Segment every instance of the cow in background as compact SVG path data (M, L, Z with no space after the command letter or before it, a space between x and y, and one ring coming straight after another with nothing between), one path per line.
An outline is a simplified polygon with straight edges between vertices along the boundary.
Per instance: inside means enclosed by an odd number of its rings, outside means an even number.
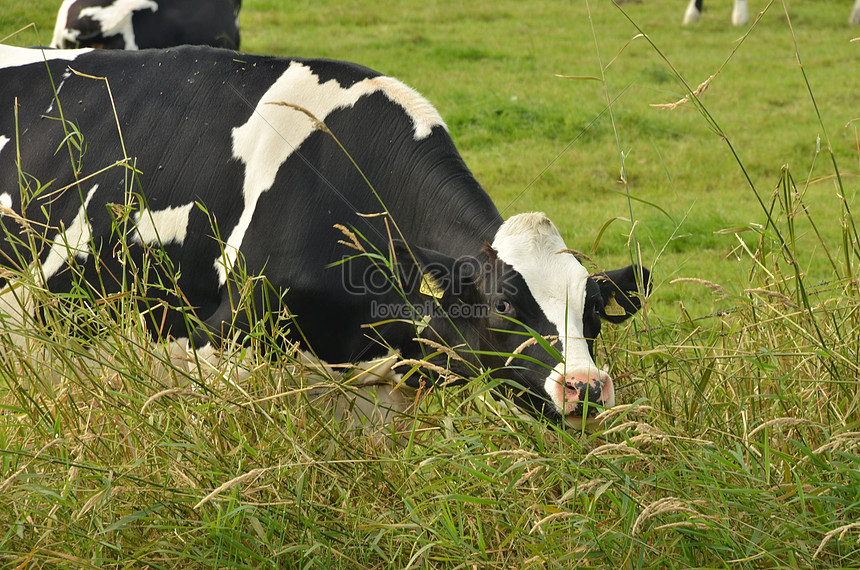
M741 26L747 24L749 20L747 4L747 0L735 0L732 15L732 23L736 26ZM686 25L698 21L701 16L703 0L691 0L685 13L683 24ZM860 0L855 0L854 5L849 18L849 24L853 26L860 24Z
M211 46L238 49L240 40L238 16L242 0L64 0L59 10L51 45L55 48L69 48L88 47L133 50L151 48L163 48L186 44Z

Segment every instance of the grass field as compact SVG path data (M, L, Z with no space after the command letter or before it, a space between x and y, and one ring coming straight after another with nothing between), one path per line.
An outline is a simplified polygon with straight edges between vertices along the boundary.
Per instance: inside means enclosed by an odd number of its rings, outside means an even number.
M164 350L146 343L131 309L120 301L89 317L105 332L106 347L94 350L73 339L75 299L63 298L49 327L20 329L27 346L5 343L0 368L0 567L536 568L606 567L611 568L827 568L860 566L860 440L858 243L855 222L860 154L857 131L860 30L847 27L848 0L750 1L751 16L764 9L761 19L743 30L729 26L730 2L712 0L700 24L680 27L686 1L492 2L285 2L245 0L242 18L244 51L353 60L398 77L424 93L438 107L465 159L505 215L538 209L548 212L572 247L588 253L599 266L616 267L638 257L654 271L654 290L643 314L623 329L607 330L597 357L618 380L621 407L608 413L603 426L588 433L562 432L488 402L484 380L427 399L397 445L377 436L347 433L300 386L314 374L288 353L249 364L249 376L235 383L229 360L217 371L173 366ZM0 7L0 38L35 21L36 25L5 41L23 46L49 42L57 2L37 0ZM677 102L713 75L707 90L673 109L651 106Z

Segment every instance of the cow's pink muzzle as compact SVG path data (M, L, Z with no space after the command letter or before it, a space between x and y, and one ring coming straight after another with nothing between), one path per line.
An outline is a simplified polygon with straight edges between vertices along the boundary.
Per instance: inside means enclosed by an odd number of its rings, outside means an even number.
M554 402L562 404L564 414L568 423L572 421L579 422L584 418L592 418L605 408L611 407L615 405L614 383L608 374L595 368L566 372L563 378L559 374L555 379L554 388L557 392L551 395Z

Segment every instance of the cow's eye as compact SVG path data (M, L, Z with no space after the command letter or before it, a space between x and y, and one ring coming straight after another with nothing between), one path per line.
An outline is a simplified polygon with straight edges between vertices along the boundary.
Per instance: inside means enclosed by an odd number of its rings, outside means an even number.
M512 304L506 299L498 299L494 301L494 311L499 314L508 314L512 312L513 308Z

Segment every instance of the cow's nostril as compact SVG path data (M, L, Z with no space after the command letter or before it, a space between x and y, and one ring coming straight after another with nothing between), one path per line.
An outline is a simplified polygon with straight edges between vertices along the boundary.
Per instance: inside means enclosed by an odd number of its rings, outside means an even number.
M563 380L559 378L557 399L566 416L592 417L596 415L603 409L615 405L614 383L607 374L595 369L568 372L564 375Z
M590 378L586 381L577 380L572 378L566 378L564 390L564 398L566 402L586 402L599 404L603 404L603 387L605 382L597 378Z

